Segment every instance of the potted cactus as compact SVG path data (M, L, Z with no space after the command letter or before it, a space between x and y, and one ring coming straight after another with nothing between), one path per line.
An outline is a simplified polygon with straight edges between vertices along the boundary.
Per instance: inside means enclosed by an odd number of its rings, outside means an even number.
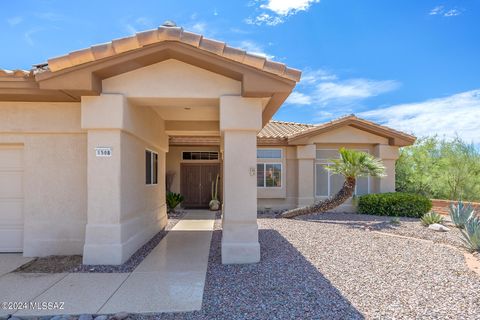
M209 206L210 210L215 211L219 210L220 208L220 202L218 199L218 188L219 178L219 174L217 174L215 181L212 181L212 189L211 196L212 198L210 202L209 201Z

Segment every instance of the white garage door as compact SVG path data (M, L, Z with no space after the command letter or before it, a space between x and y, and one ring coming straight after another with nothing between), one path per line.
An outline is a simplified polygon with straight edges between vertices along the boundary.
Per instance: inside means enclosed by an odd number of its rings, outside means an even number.
M24 222L23 217L23 148L19 146L10 146L0 145L0 252L23 252L23 226Z

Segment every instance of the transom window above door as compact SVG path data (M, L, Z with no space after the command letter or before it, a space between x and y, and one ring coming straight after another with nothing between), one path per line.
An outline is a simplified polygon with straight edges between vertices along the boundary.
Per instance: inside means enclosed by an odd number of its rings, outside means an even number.
M182 160L218 160L219 158L219 153L215 151L183 151L182 154Z
M282 150L280 149L257 149L257 159L281 159L282 157Z

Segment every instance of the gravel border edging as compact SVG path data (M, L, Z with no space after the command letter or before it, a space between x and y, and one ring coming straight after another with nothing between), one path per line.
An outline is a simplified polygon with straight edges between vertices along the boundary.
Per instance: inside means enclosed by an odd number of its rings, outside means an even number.
M80 264L61 271L63 273L130 273L141 263L169 232L183 217L187 213L184 211L179 211L169 215L168 222L164 229L155 234L154 236L141 247L122 265L86 265ZM12 272L23 273L58 273L59 271L53 266L48 270L48 259L50 259L52 264L62 258L61 256L49 256L51 257L37 258L21 266ZM35 266L35 261L37 261L42 258L41 266L36 271ZM70 256L65 257L70 259Z
M182 218L187 212L182 211L176 213L168 218L168 222L164 229L160 231L141 247L122 265L82 265L71 270L72 273L130 273L141 263L169 232Z

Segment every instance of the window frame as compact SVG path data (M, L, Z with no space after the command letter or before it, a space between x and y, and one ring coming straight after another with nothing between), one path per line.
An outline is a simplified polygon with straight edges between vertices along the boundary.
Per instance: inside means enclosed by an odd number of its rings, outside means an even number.
M315 161L315 197L329 197L334 196L330 194L331 192L331 176L333 175L330 171L325 169L327 172L328 177L327 182L327 189L328 195L321 195L317 194L317 177L318 179L317 172L318 168L317 165L326 166L324 165L328 166L332 164L332 162L328 161L332 159L328 159L318 158L316 156ZM371 176L367 176L367 193L365 194L370 194L371 192ZM338 149L322 148L317 148L316 151L320 150L333 151L338 151ZM357 194L358 180L357 178L355 188L353 193L356 197ZM370 154L370 151L367 149L353 149L355 150L368 153Z
M158 155L160 155L156 151L146 148L145 151L145 158L146 156L145 162L146 164L147 156L148 151L150 154L150 182L149 184L146 180L144 185L149 186L154 186L158 185L158 165L159 159ZM145 178L147 178L147 167L145 167ZM156 167L155 164L155 157L156 159Z
M198 162L202 161L209 162L219 162L220 160L220 152L217 150L182 150L180 156L180 160L183 162ZM188 153L216 153L217 155L217 159L184 159L184 153Z
M276 161L274 160L282 161L283 159L283 149L281 148L257 148L256 151L256 158L257 160L261 160ZM276 151L280 151L280 157L278 158L264 158L258 157L258 150L267 150Z
M258 186L258 179L257 182L257 188L264 189L281 189L283 186L283 163L281 162L257 162L257 168L259 164L260 165L263 165L263 186ZM280 165L280 186L267 186L266 183L266 166L268 165Z

